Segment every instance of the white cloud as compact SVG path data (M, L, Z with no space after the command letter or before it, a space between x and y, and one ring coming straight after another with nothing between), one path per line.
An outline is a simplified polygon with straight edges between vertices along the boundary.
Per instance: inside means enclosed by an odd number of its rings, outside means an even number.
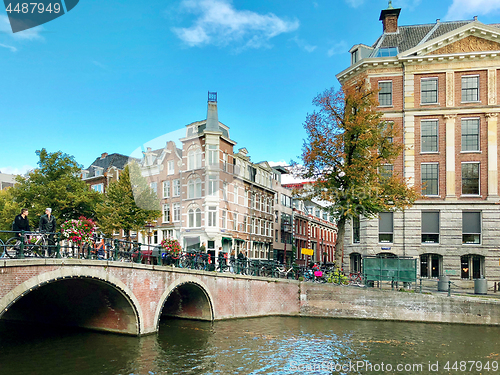
M9 174L19 175L19 174L23 175L32 170L35 169L33 166L27 165L25 165L19 168L17 167L12 167L8 166L4 167L0 167L0 173Z
M313 45L308 44L305 40L301 39L300 39L296 36L290 40L294 41L301 49L303 49L308 52L312 52L318 47Z
M44 30L42 26L40 26L22 31L21 32L13 33L10 24L8 17L0 14L0 33L7 34L11 39L19 41L22 40L43 40L44 38L39 34Z
M456 20L471 19L475 16L484 15L492 13L500 13L500 0L453 0L452 5L448 9L448 11L445 17L446 20Z
M268 41L278 35L296 30L299 26L299 20L287 21L271 13L263 15L251 11L235 9L230 0L182 0L181 7L189 13L199 16L189 28L172 28L177 36L189 46L198 46L212 44L222 46L232 43L242 44L246 47L257 48L269 46Z
M330 57L334 55L347 53L346 52L348 51L347 43L345 41L341 41L336 43L327 51L327 55Z
M354 8L356 8L363 4L364 2L364 0L346 0L346 3L350 6Z
M272 167L278 166L282 166L286 167L289 166L289 163L288 163L283 160L277 162L271 161L269 161L268 164Z
M13 52L16 52L17 50L18 49L12 46L8 45L7 45L0 43L0 47L3 47L9 49Z

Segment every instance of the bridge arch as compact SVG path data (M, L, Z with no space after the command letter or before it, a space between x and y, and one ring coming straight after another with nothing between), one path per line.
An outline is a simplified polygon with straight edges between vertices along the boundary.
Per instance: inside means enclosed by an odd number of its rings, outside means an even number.
M106 268L90 268L86 267L70 268L61 267L55 270L39 274L29 279L15 287L0 300L0 318L9 314L9 310L29 295L40 289L47 288L52 288L63 285L58 283L65 283L69 286L84 283L96 290L101 288L101 292L107 295L106 301L108 308L108 317L104 314L94 317L92 324L83 328L87 328L136 335L144 334L144 318L139 301L130 288L120 280L106 272Z
M213 303L214 299L207 286L201 279L188 275L178 279L167 288L160 298L155 314L156 327L158 331L161 316L165 314L165 309L169 299L173 305L169 315L174 316L191 319L206 320L214 321L214 308Z

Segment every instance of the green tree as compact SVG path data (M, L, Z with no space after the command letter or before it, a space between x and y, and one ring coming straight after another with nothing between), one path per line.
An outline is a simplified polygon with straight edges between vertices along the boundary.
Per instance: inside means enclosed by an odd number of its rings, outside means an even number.
M302 157L304 168L301 173L302 177L315 180L313 187L303 195L308 198L315 197L331 203L330 209L336 220L338 233L335 251L336 264L340 267L344 242L346 223L353 217L361 215L371 219L381 212L399 210L411 206L419 196L415 189L408 187L405 180L400 174L394 173L390 175L382 172L385 165L393 163L403 150L403 144L397 141L397 131L382 119L382 114L376 111L377 101L376 92L367 88L364 78L349 86L345 86L337 92L332 88L317 96L312 102L320 109L308 115L304 125L308 137L304 143Z
M149 186L145 178L142 177L139 166L134 162L127 165L122 172L118 181L113 182L109 185L103 201L97 207L97 218L100 229L108 236L111 236L114 230L123 229L127 240L130 240L130 231L134 230L138 231L144 228L145 224L158 219L160 215L160 205L157 195Z
M45 208L50 207L59 224L70 219L76 219L82 215L91 218L95 217L95 206L102 199L101 194L91 190L87 184L79 178L80 167L73 157L60 151L49 154L45 148L35 153L39 156L38 167L23 176L17 176L15 185L6 192L0 199L6 202L0 205L0 224L3 229L10 230L13 219L13 210L17 215L24 206L30 210L29 220L32 228L37 228L40 216L44 214Z

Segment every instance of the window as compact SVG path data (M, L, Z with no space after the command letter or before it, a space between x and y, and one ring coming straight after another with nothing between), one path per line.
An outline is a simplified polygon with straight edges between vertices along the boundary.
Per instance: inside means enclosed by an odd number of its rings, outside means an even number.
M201 150L200 148L196 148L195 150L190 150L188 153L188 170L191 170L201 168L201 163L202 159Z
M193 227L197 227L197 228L201 227L201 209L197 208L198 209L190 209L188 212L188 227L193 228Z
M168 175L173 175L174 173L174 162L175 161L172 160L168 161L168 166L167 164L168 170Z
M379 105L382 106L392 106L392 81L383 81L379 82L379 88L380 90L378 95L379 101Z
M221 228L226 229L226 224L227 214L226 210L223 210L222 213L222 224Z
M227 182L223 182L222 190L223 196L223 200L227 201L228 200L227 196L228 198L228 186Z
M438 78L421 78L421 104L437 104L438 100Z
M480 278L484 276L484 263L485 259L484 256L468 254L461 256L461 279L469 279L471 278L476 279Z
M421 122L421 152L438 152L438 120L426 120Z
M217 152L218 154L217 145L208 145L208 157L209 165L216 165L218 161Z
M353 233L352 242L355 243L360 243L360 220L359 216L354 216L352 219L352 223Z
M150 185L151 190L153 190L156 195L157 193L157 182L151 182Z
M480 190L479 189L479 163L462 163L462 195L479 195Z
M438 178L439 166L436 162L431 164L421 164L421 173L422 191L422 195L431 196L437 196L439 192L438 187Z
M253 209L255 206L255 194L253 193L249 193L250 201L249 208Z
M479 101L479 76L461 76L461 90L462 102L475 102Z
M237 230L238 217L237 213L233 213L233 230Z
M243 218L243 232L248 232L247 223L247 218L245 215Z
M398 52L398 48L396 47L381 47L383 48L379 48L378 53L377 51L376 57L386 57L397 56Z
M174 180L173 181L173 196L176 197L180 196L180 180L178 179Z
M481 244L481 212L475 212L464 211L462 214L462 244Z
M163 221L164 223L169 222L171 221L170 210L170 205L168 204L164 204L163 207Z
M394 122L390 121L384 121L383 124L383 134L392 135L392 131L394 126ZM389 143L393 143L393 137L391 136L387 136L386 138ZM391 133L388 133L389 132Z
M421 243L439 243L439 212L422 212L421 217Z
M393 243L393 212L383 212L379 214L379 243Z
M94 171L94 175L95 177L100 176L102 175L102 171L99 167L99 170L97 167Z
M96 184L91 186L92 190L96 191L100 193L103 193L103 185L102 183L100 184Z
M179 203L175 203L173 206L173 221L176 222L180 221L180 205Z
M355 64L358 60L358 51L357 49L352 52L351 53L351 64Z
M441 275L442 261L442 256L438 254L421 254L420 257L420 276L424 278L437 278Z
M197 198L201 197L201 181L200 177L195 179L193 178L188 181L188 198Z
M163 181L163 198L169 198L170 196L170 181Z
M461 130L462 136L461 134L462 151L480 151L479 136L479 125L480 121L477 117L473 119L462 119L461 124Z
M213 227L217 226L217 210L216 212L217 207L215 206L209 206L208 209L208 226Z
M211 195L215 195L218 189L217 186L217 176L215 175L209 175L208 180L208 194Z
M381 165L379 169L380 173L380 175L383 179L387 179L393 176L393 168L394 168L392 164L383 164L385 165Z

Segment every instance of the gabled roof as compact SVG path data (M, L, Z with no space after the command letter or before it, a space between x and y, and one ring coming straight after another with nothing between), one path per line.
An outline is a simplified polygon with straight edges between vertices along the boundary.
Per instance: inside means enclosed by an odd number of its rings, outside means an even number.
M496 31L500 33L500 29L498 24L488 25L483 24L476 20L460 21L440 22L439 19L436 23L432 24L403 26L399 26L397 32L393 33L383 33L372 46L374 49L369 58L376 57L381 48L397 47L398 51L398 55L408 55L410 50L415 50L416 47L435 42L444 36L454 34L454 32L462 32L478 27Z
M130 157L128 156L116 153L108 155L104 157L99 157L86 169L89 171L89 175L87 177L95 177L95 171L96 167L105 171L107 171L110 167L114 167L122 171L126 165L129 161Z

